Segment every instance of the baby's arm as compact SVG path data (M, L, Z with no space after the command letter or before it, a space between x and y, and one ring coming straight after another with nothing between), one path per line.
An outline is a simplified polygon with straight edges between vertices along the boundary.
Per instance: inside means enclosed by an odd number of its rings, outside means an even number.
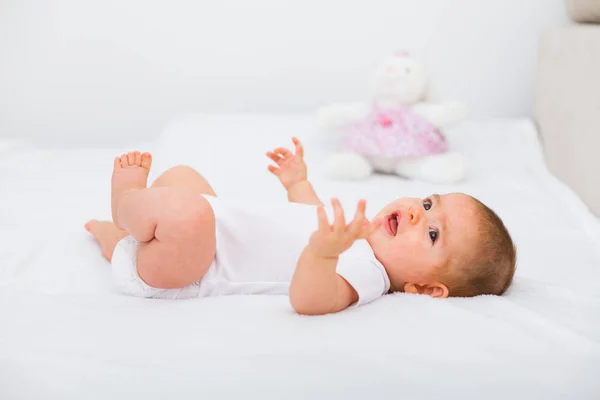
M308 245L305 249L299 259L290 287L290 302L296 313L308 315L319 315L341 311L358 301L358 295L355 289L344 279L335 272L339 257L324 257L317 254Z
M307 180L303 180L294 184L287 189L288 200L291 202L306 204L321 205L323 204L317 195L311 183Z
M290 302L295 311L301 314L316 315L338 312L358 301L359 297L357 292L346 280L336 273L336 268L340 255L350 247L356 239L364 239L377 228L380 224L367 222L364 213L366 205L364 201L359 202L354 220L346 226L342 208L338 200L332 200L335 216L334 223L330 226L323 206L318 207L319 228L311 237L308 245L304 250L299 259L290 286Z
M285 148L279 147L272 152L268 152L267 156L277 164L277 167L270 164L268 168L270 172L277 176L287 192L288 200L292 202L305 204L322 205L322 203L318 197L312 185L307 179L307 168L303 159L304 153L303 146L296 137L292 138L295 148L295 155Z

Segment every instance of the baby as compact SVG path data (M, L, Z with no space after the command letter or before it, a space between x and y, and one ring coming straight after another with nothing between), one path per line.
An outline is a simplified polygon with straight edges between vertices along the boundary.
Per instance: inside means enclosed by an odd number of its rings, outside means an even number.
M169 169L147 188L147 178L152 162L150 153L131 152L115 159L112 180L112 222L92 220L85 227L97 240L105 258L111 261L115 283L126 294L143 297L172 299L233 294L288 294L295 312L312 315L338 312L354 305L365 304L388 293L399 292L429 295L440 299L450 296L469 297L484 294L502 295L509 286L515 273L516 251L511 238L501 219L481 202L465 194L433 195L425 199L403 198L390 203L370 221L365 216L365 200L359 202L352 221L348 222L338 199L333 199L330 206L323 205L307 178L307 168L303 160L303 145L294 137L295 152L280 147L266 154L275 164L268 167L286 189L289 202L264 205L251 199L251 193L236 202L218 198L209 183L195 170L183 165Z

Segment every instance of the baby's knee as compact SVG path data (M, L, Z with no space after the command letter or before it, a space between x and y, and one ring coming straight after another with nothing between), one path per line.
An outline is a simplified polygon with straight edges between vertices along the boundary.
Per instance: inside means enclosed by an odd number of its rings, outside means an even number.
M153 184L153 186L187 186L186 184L193 181L198 179L201 175L197 171L191 167L184 165L178 165L180 166L175 166L168 169L165 172L159 176Z
M188 175L199 175L199 174L196 170L189 166L185 165L179 165L170 168L164 173L167 174Z
M195 196L194 201L186 204L182 211L184 223L190 227L188 229L204 231L207 226L214 226L215 220L214 211L206 199L201 196Z
M217 195L211 186L201 174L189 166L182 165L170 168L155 181L152 186L157 187L166 186L186 188L193 191L203 194L207 194L213 196Z
M172 223L176 224L176 228L182 235L195 237L199 236L205 236L215 232L215 218L213 209L207 200L202 196L196 193L184 190L181 190L174 194L171 204Z

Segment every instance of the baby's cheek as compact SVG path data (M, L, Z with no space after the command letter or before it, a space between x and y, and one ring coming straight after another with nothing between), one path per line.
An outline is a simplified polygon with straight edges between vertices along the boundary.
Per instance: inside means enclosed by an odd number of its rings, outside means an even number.
M398 268L405 270L412 269L418 256L416 256L414 250L409 246L391 246L388 250L387 255L390 262L394 264Z
M400 248L393 257L402 270L403 273L407 279L416 282L423 281L432 273L432 269L434 266L430 259L431 255L424 251L418 246Z

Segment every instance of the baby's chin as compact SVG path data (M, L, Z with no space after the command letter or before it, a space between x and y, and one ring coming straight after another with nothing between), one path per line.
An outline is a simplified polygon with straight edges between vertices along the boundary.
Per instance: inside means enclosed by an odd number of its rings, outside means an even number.
M379 259L378 253L380 256L385 248L386 244L391 238L387 232L385 231L385 227L383 223L377 228L377 230L370 234L367 238L367 242L368 242L377 258ZM376 222L378 217L373 218L373 222Z

